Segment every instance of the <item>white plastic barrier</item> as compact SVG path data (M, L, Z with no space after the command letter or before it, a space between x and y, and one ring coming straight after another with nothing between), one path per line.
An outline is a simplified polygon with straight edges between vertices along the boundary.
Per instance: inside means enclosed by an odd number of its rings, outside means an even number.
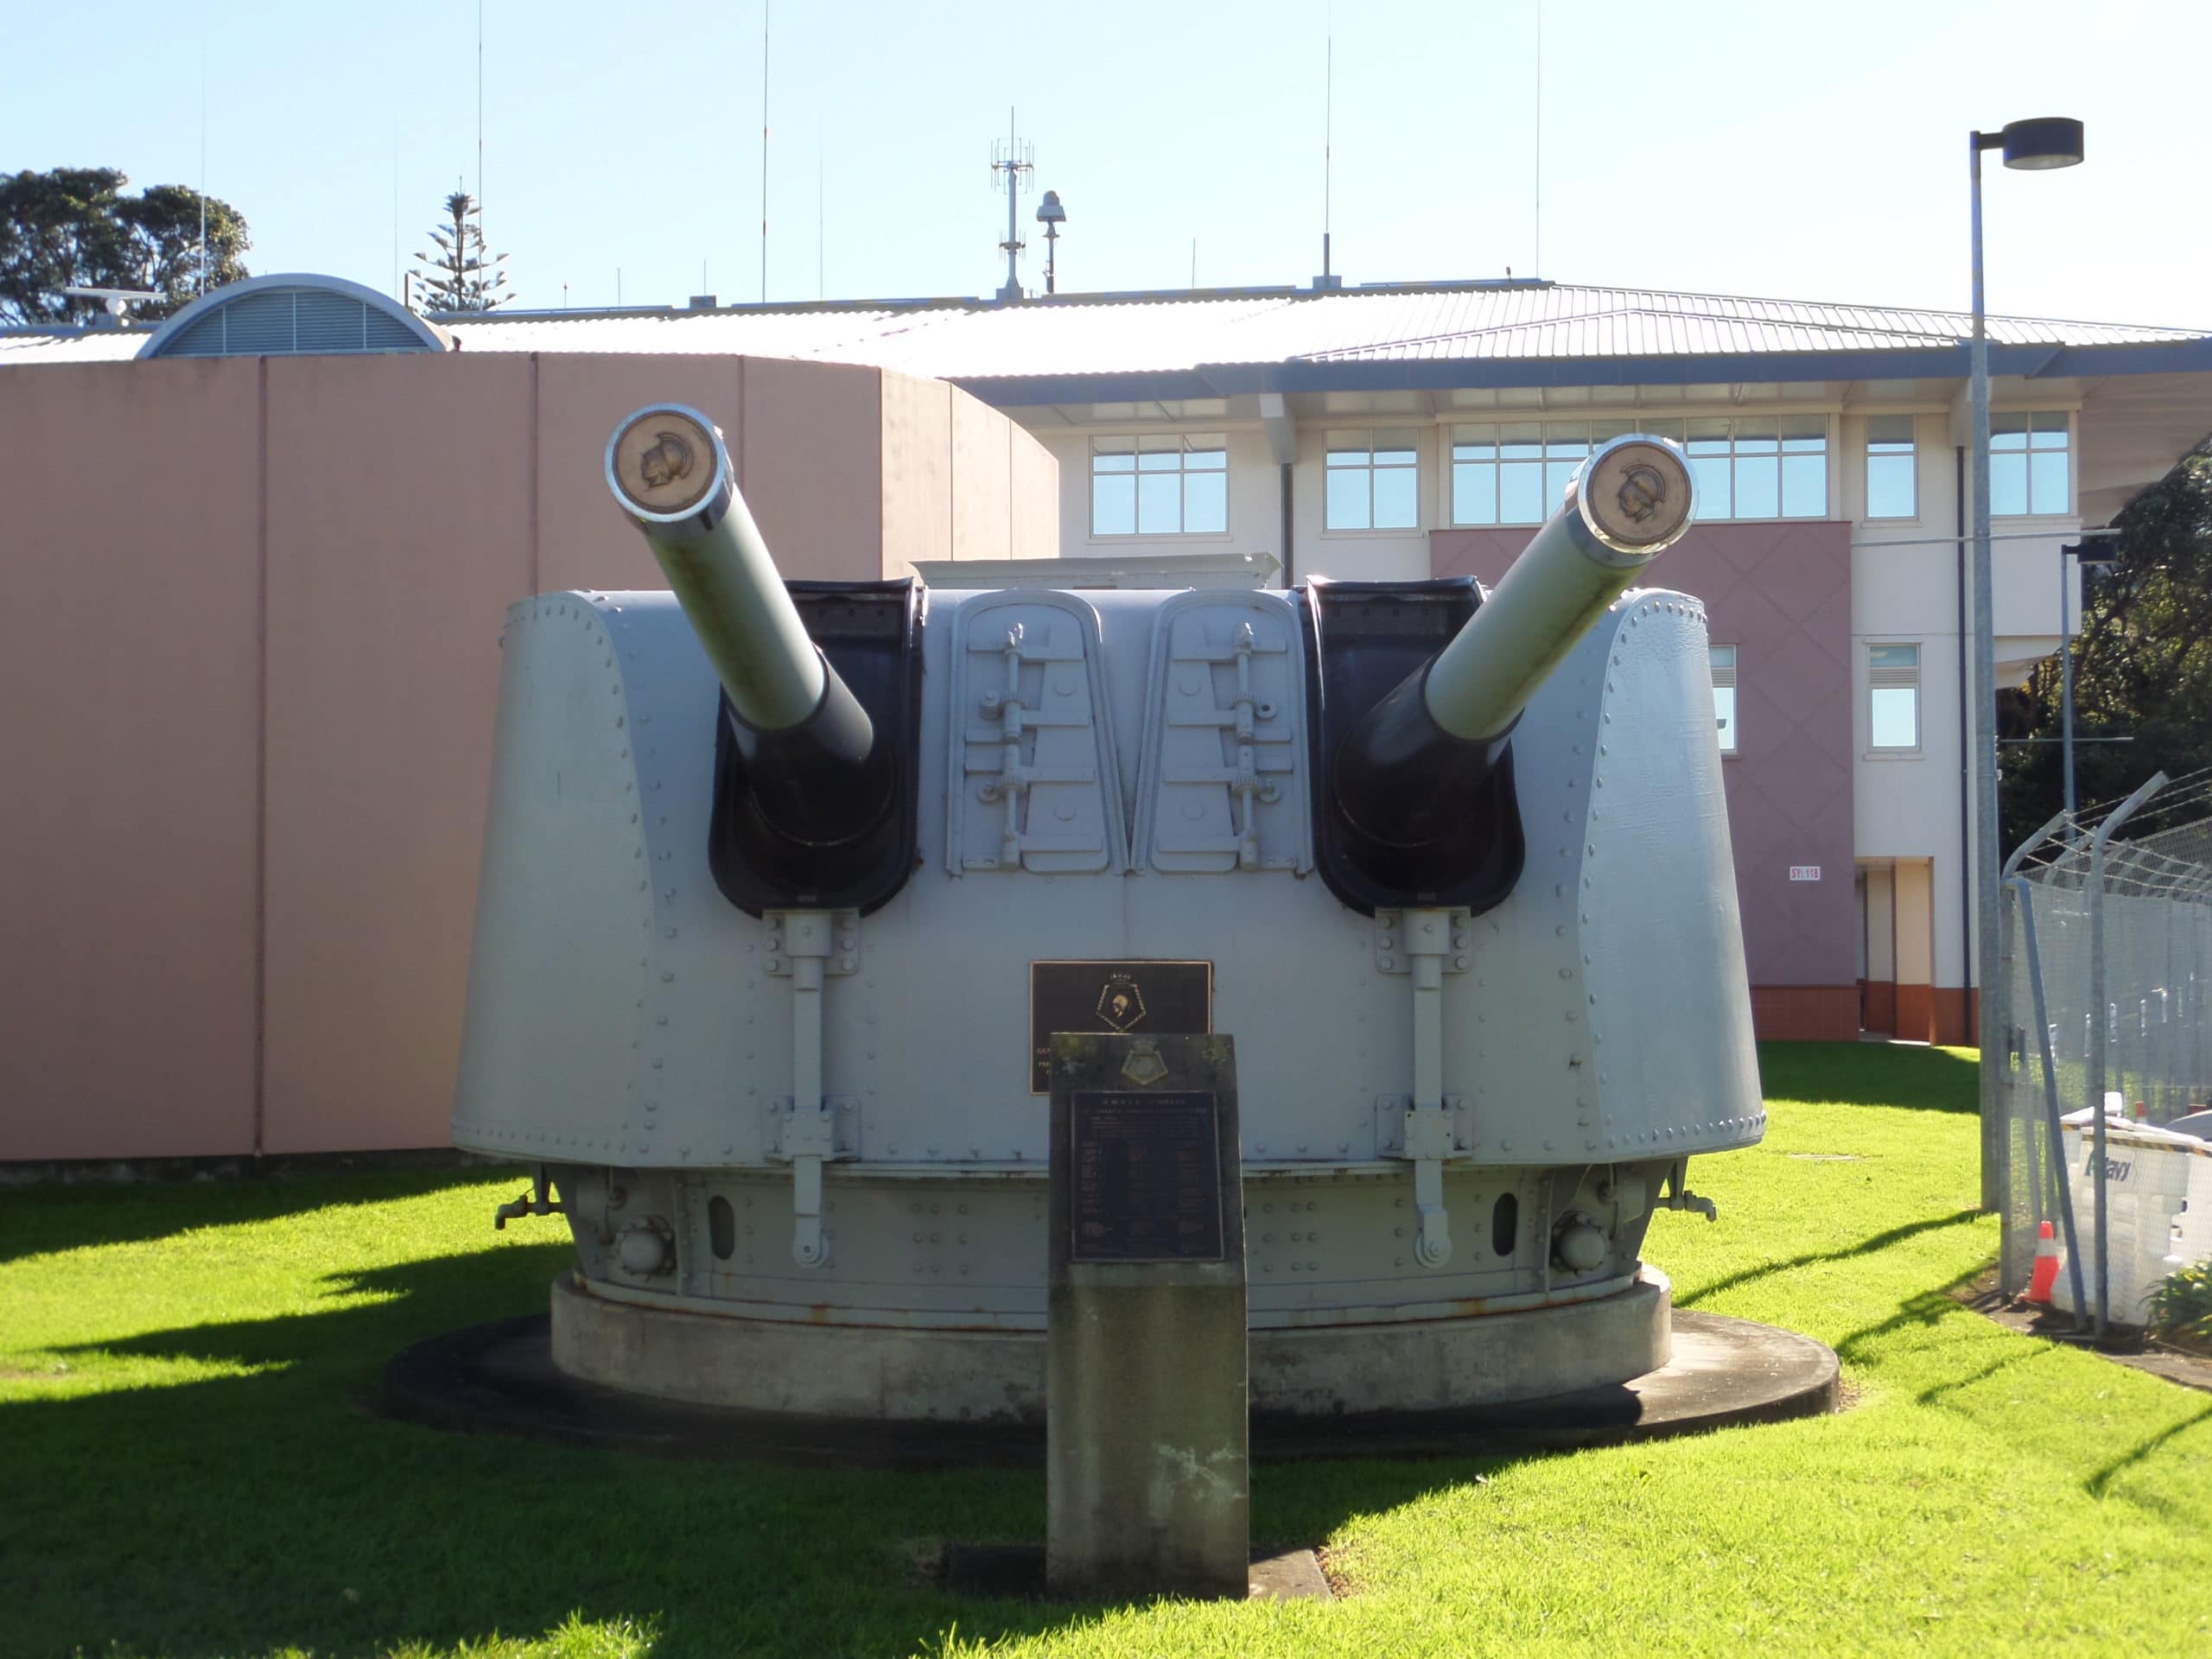
M2144 1322L2147 1300L2160 1281L2181 1264L2212 1256L2212 1142L2108 1115L2106 1124L2107 1263L2110 1319L2135 1325ZM2063 1120L2068 1142L2068 1173L2082 1262L2084 1290L2094 1306L2094 1171L2091 1122L2086 1109ZM2053 1305L2068 1313L2074 1312L2070 1273L2062 1269L2053 1291Z

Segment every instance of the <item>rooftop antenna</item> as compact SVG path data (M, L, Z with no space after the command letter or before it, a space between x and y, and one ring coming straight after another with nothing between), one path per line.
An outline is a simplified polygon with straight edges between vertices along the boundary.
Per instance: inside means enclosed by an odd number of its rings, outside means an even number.
M63 294L73 297L100 299L104 303L105 310L115 327L128 327L132 321L128 307L136 302L156 301L162 297L156 291L85 285L68 285L60 289Z
M200 266L197 292L203 294L207 291L210 266L209 262L207 217L207 86L206 41L203 35L200 58L200 177L199 195L200 223Z
M994 188L1003 188L1007 197L1007 234L999 246L1007 256L1007 281L995 296L1000 302L1018 301L1024 296L1018 280L1018 257L1026 245L1019 238L1016 216L1019 195L1030 186L1029 175L1033 170L1033 147L1017 138L1014 109L1009 107L1009 135L1003 146L994 141L991 162Z
M826 168L823 142L818 130L817 135L817 301L826 299Z
M1542 0L1536 0L1535 16L1535 137L1534 188L1535 250L1531 267L1532 279L1541 276L1542 92L1543 79L1542 66L1543 10Z
M477 162L476 212L480 253L490 245L483 239L484 212L483 159L484 154L484 0L477 0Z
M763 137L761 163L761 211L760 302L765 304L767 299L769 145L768 102L769 90L769 42L770 8L769 0L763 0L762 70Z
M1325 132L1323 270L1313 284L1318 290L1340 287L1341 281L1333 272L1332 251L1332 199L1333 61L1333 29L1332 7L1325 47Z
M1035 216L1037 221L1044 225L1047 250L1046 291L1049 296L1057 293L1056 271L1057 241L1060 234L1059 226L1066 221L1066 213L1057 191L1046 190Z

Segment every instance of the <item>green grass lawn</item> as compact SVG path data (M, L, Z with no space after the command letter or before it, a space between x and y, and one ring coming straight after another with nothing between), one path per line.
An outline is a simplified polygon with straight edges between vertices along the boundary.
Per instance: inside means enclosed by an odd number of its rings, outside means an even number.
M1975 1215L1974 1067L1959 1052L1802 1045L1764 1051L1772 1122L1764 1147L1693 1166L1721 1218L1662 1215L1647 1246L1686 1306L1781 1324L1834 1344L1859 1400L1845 1414L1612 1450L1516 1459L1261 1466L1252 1479L1255 1536L1324 1542L1352 1596L1336 1604L1050 1606L949 1599L912 1569L927 1540L1040 1537L1042 1477L1012 1472L842 1473L666 1462L435 1432L378 1421L360 1406L385 1357L417 1337L543 1305L546 1283L569 1257L557 1222L490 1229L516 1179L416 1174L5 1192L0 1213L0 1653L33 1655L960 1655L984 1649L1080 1654L1590 1654L2212 1652L2212 1398L1985 1322L1945 1294L1993 1255L1994 1221Z

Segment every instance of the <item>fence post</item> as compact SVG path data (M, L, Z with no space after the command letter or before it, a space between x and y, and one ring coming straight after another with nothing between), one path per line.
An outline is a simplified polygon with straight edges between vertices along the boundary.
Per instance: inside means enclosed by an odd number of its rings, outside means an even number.
M1980 1015L1984 1021L1994 1020L2005 1057L2003 1075L1980 1090L1981 1120L1981 1207L1985 1211L2008 1212L2013 1185L2012 1169L2011 1075L2014 1025L2011 997L2014 947L2014 926L2011 908L2004 904L2021 862L2069 819L2063 810L2016 848L2002 866L1999 880L2000 943L1999 958L1993 972L1985 963ZM2000 1249L2000 1278L2008 1294L2012 1291L2012 1250ZM1986 1044L1981 1052L1985 1057L1992 1051Z
M2087 1306L2075 1215L2064 1151L2056 1058L2053 1048L2033 909L2031 885L2024 878L2012 880L2027 960L2033 1010L2043 1068L2048 1164L2055 1177L2056 1211L2063 1230L2076 1328L2082 1325Z
M2163 770L2136 790L2099 825L2092 842L2088 897L2090 934L2090 1001L2093 1014L2088 1080L2092 1135L2094 1252L2096 1284L2093 1332L2100 1339L2107 1332L2109 1306L2107 1228L2107 1126L2104 1103L2106 1069L2113 1015L2106 1002L2105 874L2107 846L2115 830L2146 800L2168 781Z

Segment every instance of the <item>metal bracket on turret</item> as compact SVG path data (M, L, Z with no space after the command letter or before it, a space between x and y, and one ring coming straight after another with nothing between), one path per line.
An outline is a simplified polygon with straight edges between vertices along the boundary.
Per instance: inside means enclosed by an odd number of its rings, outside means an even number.
M802 1111L790 1096L779 1096L764 1104L764 1147L770 1160L791 1163L793 1172L793 1259L803 1267L825 1266L830 1259L830 1243L823 1225L823 1168L827 1163L855 1158L861 1154L861 1103L849 1097L827 1097Z
M1403 976L1413 973L1415 940L1409 930L1418 922L1426 925L1419 941L1424 954L1438 953L1442 974L1461 974L1469 970L1471 914L1465 910L1437 911L1380 909L1373 913L1376 968L1382 973ZM1448 947L1437 953L1433 949L1440 941Z
M823 1163L858 1154L858 1113L853 1107L849 1150L840 1150L840 1105L851 1106L824 1096L823 1001L825 976L856 972L861 952L857 912L793 910L768 912L766 919L770 937L765 968L769 974L787 974L792 980L792 1093L779 1103L786 1116L776 1124L771 1155L791 1163L793 1174L793 1259L801 1268L819 1268L829 1261L829 1242L822 1228Z
M848 976L860 970L860 919L858 911L767 911L764 918L767 935L762 970L772 976L792 977L800 961L810 957L819 957L825 976Z
M1406 973L1411 977L1413 997L1413 1094L1398 1135L1399 1155L1413 1162L1418 1229L1414 1255L1425 1268L1440 1268L1452 1259L1452 1249L1442 1190L1443 1164L1463 1147L1457 1128L1458 1103L1443 1095L1444 1063L1441 983L1446 972L1465 972L1469 963L1467 933L1469 912L1464 910L1411 907L1376 912L1376 967L1384 974Z

